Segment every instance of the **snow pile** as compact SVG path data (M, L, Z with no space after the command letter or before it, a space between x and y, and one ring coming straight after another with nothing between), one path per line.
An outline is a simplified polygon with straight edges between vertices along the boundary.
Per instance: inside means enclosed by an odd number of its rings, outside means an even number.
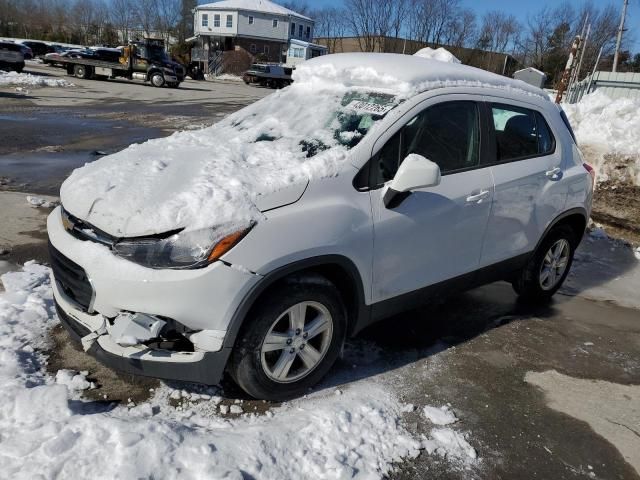
M414 54L415 56L437 60L443 62L452 63L456 63L460 64L462 62L450 52L442 47L435 49L428 47L424 47L426 48L421 49Z
M480 69L452 62L446 62L420 56L385 53L342 53L317 57L298 66L291 76L295 82L308 84L318 88L327 88L339 86L347 86L383 90L403 97L407 97L426 90L448 87L463 86L482 87L516 91L549 100L544 91L521 81L502 76Z
M81 372L65 369L61 369L56 374L55 381L57 384L64 385L71 391L80 391L95 388L93 384L87 380L88 371Z
M469 463L477 459L477 452L467 441L464 434L455 431L449 428L439 428L431 431L430 438L423 441L423 446L429 454L435 453L441 456L463 462L464 463Z
M46 87L67 87L74 86L73 84L64 79L41 76L33 75L28 73L6 72L0 72L0 86L5 85L19 85L37 87L35 86Z
M426 405L428 406L424 406L423 411L424 416L432 423L438 425L446 425L454 423L458 420L454 413L450 410L448 406L443 406L439 408L434 407Z
M34 208L41 208L39 207L48 208L52 208L57 206L57 202L53 201L49 201L41 197L35 196L26 196L26 199L30 206Z
M429 454L435 453L440 456L448 458L465 464L469 464L477 459L477 452L468 442L464 433L458 432L450 428L435 428L431 430L429 438L423 439L422 445ZM448 406L436 407L427 405L423 407L423 414L432 424L440 426L449 425L458 422L458 419Z
M583 97L580 102L573 104L563 104L563 108L569 119L576 136L578 144L596 168L598 180L615 179L622 175L616 165L611 164L603 157L607 154L628 155L632 157L627 166L627 174L634 185L640 185L640 114L640 100L635 100L623 98L612 99L602 92L597 91Z
M198 405L185 411L169 406L168 400L174 391L163 385L152 400L134 407L97 405L91 402L73 401L69 388L84 387L85 374L60 370L54 380L43 373L43 360L36 350L42 348L46 330L57 322L53 308L48 268L28 262L22 271L5 274L1 278L6 290L0 297L0 460L3 476L9 478L227 478L231 479L254 478L351 478L372 479L387 476L393 462L419 454L421 444L409 436L399 423L402 406L392 394L375 382L356 382L339 395L323 392L284 405L261 416L243 414L241 405L232 405L229 410L239 417L227 419L206 411L218 411L219 397L198 394Z

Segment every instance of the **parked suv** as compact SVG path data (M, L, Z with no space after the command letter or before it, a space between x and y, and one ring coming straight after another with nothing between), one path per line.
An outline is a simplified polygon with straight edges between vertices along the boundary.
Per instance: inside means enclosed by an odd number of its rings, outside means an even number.
M304 63L294 73L295 83L199 132L187 132L134 147L76 170L61 188L62 205L48 217L54 296L60 320L91 354L113 368L137 374L215 384L226 371L248 393L256 398L281 400L303 394L326 374L340 353L345 339L376 321L438 297L499 280L511 281L517 294L530 301L547 301L564 282L590 215L594 170L584 164L565 115L537 87L469 67L395 54L342 54L325 56Z
M24 61L24 57L19 45L11 42L0 41L0 70L13 70L19 73L22 72L25 65Z

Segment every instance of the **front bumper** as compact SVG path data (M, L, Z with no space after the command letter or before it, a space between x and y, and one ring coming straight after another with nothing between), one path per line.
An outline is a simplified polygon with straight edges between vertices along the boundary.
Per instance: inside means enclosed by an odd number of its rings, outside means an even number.
M121 354L113 353L104 348L99 340L89 348L88 353L105 365L117 371L133 374L164 379L185 381L213 385L218 384L222 378L230 351L228 347L216 352L204 352L192 361L184 361L178 362L162 361L162 357L155 360L146 359L139 355L122 356ZM80 342L81 338L89 334L90 330L84 325L65 312L57 299L55 303L57 313L61 323L68 332L74 341Z
M54 248L62 255L82 268L93 288L94 296L89 314L96 312L113 319L121 312L137 312L170 318L192 330L206 330L217 334L220 339L224 338L233 317L241 302L262 277L245 269L235 268L221 262L215 262L205 268L189 270L157 270L143 267L113 255L108 248L91 241L83 241L76 238L64 229L59 207L48 216L47 225L49 240Z

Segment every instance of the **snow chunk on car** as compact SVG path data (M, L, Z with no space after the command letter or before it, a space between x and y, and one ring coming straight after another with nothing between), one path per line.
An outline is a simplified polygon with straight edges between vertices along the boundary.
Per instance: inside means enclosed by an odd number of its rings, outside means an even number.
M61 198L64 208L74 216L115 237L132 237L162 233L182 228L193 230L233 224L228 230L248 225L263 218L258 205L265 204L274 207L274 198L263 202L260 197L282 191L289 194L279 196L278 202L282 205L296 201L304 190L293 186L307 183L311 179L337 175L345 162L348 150L356 146L381 118L400 101L395 95L344 87L318 90L301 83L281 90L205 129L177 133L169 137L134 145L118 153L100 159L74 171L61 187Z

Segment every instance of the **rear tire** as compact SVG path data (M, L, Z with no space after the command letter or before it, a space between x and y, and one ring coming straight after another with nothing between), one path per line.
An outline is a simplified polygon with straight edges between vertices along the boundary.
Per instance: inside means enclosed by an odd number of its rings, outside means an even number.
M90 72L89 68L83 65L76 64L74 67L74 75L78 78L82 79L86 79L90 78Z
M323 277L313 275L302 277L292 277L280 284L279 289L268 295L252 310L239 335L230 360L229 370L236 383L246 392L255 398L276 401L283 401L303 395L325 375L334 363L340 352L346 335L346 311L339 293L335 286Z
M512 283L514 289L521 299L528 302L544 302L550 300L562 285L570 270L573 261L575 250L578 244L575 232L568 225L560 225L552 229L543 240L518 276Z

